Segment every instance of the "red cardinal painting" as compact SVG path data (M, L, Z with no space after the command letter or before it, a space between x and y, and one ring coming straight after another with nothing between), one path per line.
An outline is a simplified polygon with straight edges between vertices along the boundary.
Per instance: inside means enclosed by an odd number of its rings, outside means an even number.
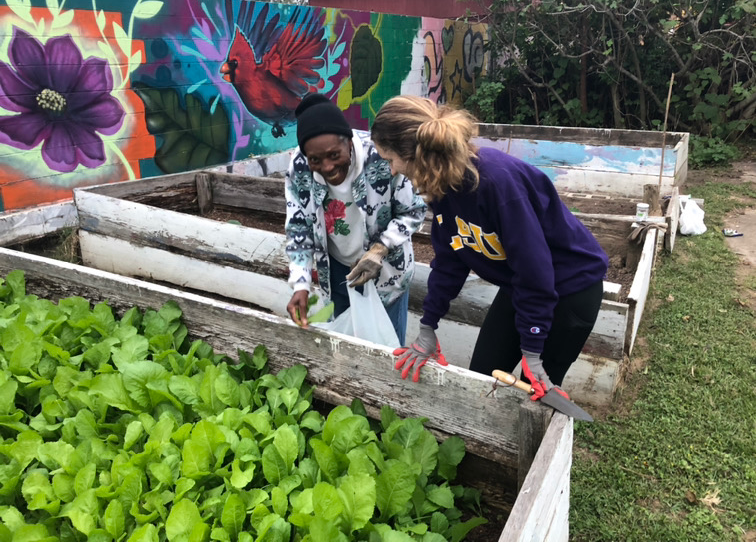
M304 94L316 88L321 78L316 70L323 67L325 62L322 56L326 48L325 30L315 8L297 6L291 12L287 23L281 25L279 13L269 18L269 4L265 2L255 15L255 6L260 6L258 2L244 1L237 19L235 36L226 59L220 70L225 80L232 84L249 112L256 117L272 126L271 130L274 137L285 136L284 128L295 122L294 111Z

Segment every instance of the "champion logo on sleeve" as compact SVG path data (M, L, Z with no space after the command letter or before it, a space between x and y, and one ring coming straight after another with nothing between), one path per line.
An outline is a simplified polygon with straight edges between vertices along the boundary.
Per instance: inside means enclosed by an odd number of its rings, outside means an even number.
M541 330L540 329L539 327L535 327L535 326L530 328L530 332L533 334L539 334Z

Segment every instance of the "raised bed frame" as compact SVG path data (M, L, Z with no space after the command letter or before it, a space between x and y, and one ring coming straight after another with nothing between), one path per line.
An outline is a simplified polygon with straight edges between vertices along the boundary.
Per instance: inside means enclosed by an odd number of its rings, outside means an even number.
M510 515L498 540L512 542L535 540L564 542L568 539L569 490L573 432L573 420L529 399L515 388L495 387L493 378L453 366L443 367L431 362L425 369L420 384L404 381L394 369L390 349L318 329L302 330L285 318L120 275L11 250L0 247L0 277L18 268L26 273L27 292L54 301L71 296L81 296L93 303L106 302L119 314L132 307L157 309L170 299L179 304L191 336L206 341L219 353L235 357L239 349L251 351L259 344L267 346L271 368L274 372L294 364L304 364L308 369L308 381L316 386L315 396L331 405L350 404L353 398L362 399L370 416L376 416L383 404L390 405L400 416L427 417L427 427L441 440L451 435L459 435L465 441L468 454L460 467L460 482L480 488L488 505Z

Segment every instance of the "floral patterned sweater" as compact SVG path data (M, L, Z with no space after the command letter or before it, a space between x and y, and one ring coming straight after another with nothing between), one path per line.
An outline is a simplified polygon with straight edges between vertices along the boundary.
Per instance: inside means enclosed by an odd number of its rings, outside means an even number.
M413 188L410 180L401 175L391 176L389 163L381 158L370 139L368 132L354 130L353 143L357 156L363 157L363 168L352 184L353 197L365 222L365 235L363 246L366 251L377 240L390 248L375 285L385 307L398 299L409 286L414 272L414 256L410 236L419 229L423 222L427 205ZM286 177L286 251L290 261L289 283L296 289L311 289L314 274L327 302L330 298L330 272L327 245L328 228L333 228L334 213L327 213L323 205L329 190L323 181L315 178L309 168L305 155L297 148L293 154Z

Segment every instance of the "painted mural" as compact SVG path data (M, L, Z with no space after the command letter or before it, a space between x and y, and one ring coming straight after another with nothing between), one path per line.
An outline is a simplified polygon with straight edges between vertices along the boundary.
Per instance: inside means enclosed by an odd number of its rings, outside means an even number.
M463 103L485 70L485 25L472 25L446 20L240 0L8 0L0 4L0 212L68 199L73 188L185 171L287 150L296 147L294 109L303 95L314 90L325 94L339 105L355 128L367 129L379 108L391 96L406 93L426 96L440 103Z

